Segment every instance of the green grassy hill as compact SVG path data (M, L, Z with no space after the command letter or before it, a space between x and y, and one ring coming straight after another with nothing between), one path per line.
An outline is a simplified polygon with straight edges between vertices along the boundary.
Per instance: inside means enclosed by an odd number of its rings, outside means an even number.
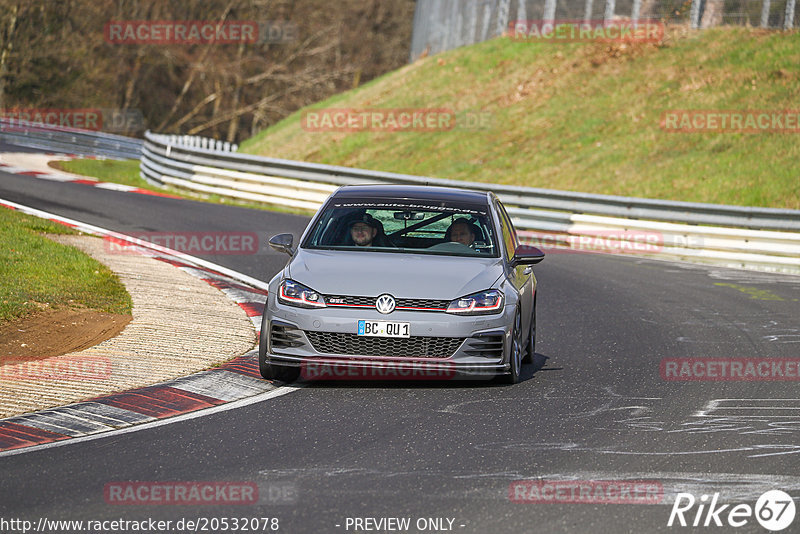
M422 59L358 88L306 108L448 108L460 113L484 113L491 119L488 128L427 132L310 132L301 127L302 110L243 143L241 151L260 155L446 178L608 194L756 206L800 208L800 133L687 133L666 131L659 125L664 112L671 110L800 110L800 34L737 28L722 28L691 32L673 27L661 44L578 43L564 44L517 42L502 38Z
M73 230L59 224L0 207L0 275L0 328L15 319L44 308L73 307L84 307L115 314L131 314L132 304L130 296L116 275L107 267L78 249L52 241L40 234L75 234Z

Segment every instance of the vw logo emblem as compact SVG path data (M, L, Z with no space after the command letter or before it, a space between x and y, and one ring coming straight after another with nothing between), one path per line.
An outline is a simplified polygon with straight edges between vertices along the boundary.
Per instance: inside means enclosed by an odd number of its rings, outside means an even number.
M391 295L387 294L383 294L377 298L375 307L379 313L384 314L388 314L394 311L396 305L395 300Z

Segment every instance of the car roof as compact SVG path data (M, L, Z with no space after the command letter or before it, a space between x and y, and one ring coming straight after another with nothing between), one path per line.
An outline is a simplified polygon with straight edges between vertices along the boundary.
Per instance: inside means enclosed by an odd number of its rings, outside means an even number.
M473 190L435 186L400 185L390 184L377 184L375 185L350 185L341 187L331 197L336 199L355 198L386 199L399 200L403 199L414 200L427 200L462 203L473 203L487 205L487 193Z

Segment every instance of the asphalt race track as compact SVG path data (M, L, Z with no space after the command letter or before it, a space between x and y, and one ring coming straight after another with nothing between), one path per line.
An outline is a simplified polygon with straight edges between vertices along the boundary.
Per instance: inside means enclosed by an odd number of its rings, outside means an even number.
M800 497L800 389L795 381L664 381L659 367L663 358L798 358L800 345L800 278L605 255L551 254L535 270L539 282L537 364L524 366L523 383L509 387L493 382L313 383L290 394L248 406L154 428L0 458L0 517L39 520L163 519L230 518L278 518L280 532L357 532L353 518L409 518L432 531L482 532L689 532L692 527L667 526L675 494L685 491L699 497L721 491L726 503L754 505L760 494L775 488ZM261 235L261 251L254 255L222 255L202 257L267 282L287 258L265 247L266 238L281 231L299 235L308 220L300 216L134 194L0 173L0 198L118 231L250 231ZM259 504L212 506L147 506L107 504L103 487L118 481L243 481L259 484ZM549 481L657 481L663 489L661 504L521 503L509 500L509 484L530 479ZM767 532L751 517L745 526L702 529L720 532ZM686 514L687 521L694 521L697 505ZM785 532L800 531L800 518Z

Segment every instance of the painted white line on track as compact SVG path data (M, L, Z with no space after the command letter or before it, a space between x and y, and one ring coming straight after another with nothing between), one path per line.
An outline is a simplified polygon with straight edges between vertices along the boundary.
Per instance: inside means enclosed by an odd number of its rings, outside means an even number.
M36 178L50 181L63 182L71 182L75 181L75 178L67 175L65 175L50 173L46 174L42 173L37 173L35 176ZM1 171L6 169L0 168Z
M151 422L111 431L53 442L0 452L0 458L33 452L42 450L113 437L148 429L155 428L174 423L181 422L247 406L278 397L303 389L305 385L282 386L271 391L247 398L225 404Z
M157 251L198 265L210 270L218 272L262 290L268 290L268 283L262 281L217 264L190 255L117 232L72 219L60 216L34 208L16 203L0 198L0 205L11 207L21 212L35 216L60 222L73 226L86 233L112 237L129 242L141 247Z
M138 424L125 428L53 442L0 452L0 458L57 447L120 435L210 415L264 401L296 391L305 387L301 386L282 386L267 392L213 407L150 422ZM233 279L263 290L268 290L268 283L208 261L161 246L144 241L116 232L13 202L0 198L0 205L13 208L18 211L38 217L64 223L86 233L102 236L108 236L127 241L148 249L161 252L225 275ZM260 328L260 317L259 319L256 328ZM255 325L255 318L251 318Z
M800 398L765 399L761 398L726 398L727 399L710 399L702 409L694 413L692 417L706 417L715 418L732 417L744 419L748 418L761 419L773 419L786 420L800 418Z
M95 186L96 187L102 189L112 190L126 192L136 191L138 188L137 187L109 182L104 182L106 183L101 183Z

